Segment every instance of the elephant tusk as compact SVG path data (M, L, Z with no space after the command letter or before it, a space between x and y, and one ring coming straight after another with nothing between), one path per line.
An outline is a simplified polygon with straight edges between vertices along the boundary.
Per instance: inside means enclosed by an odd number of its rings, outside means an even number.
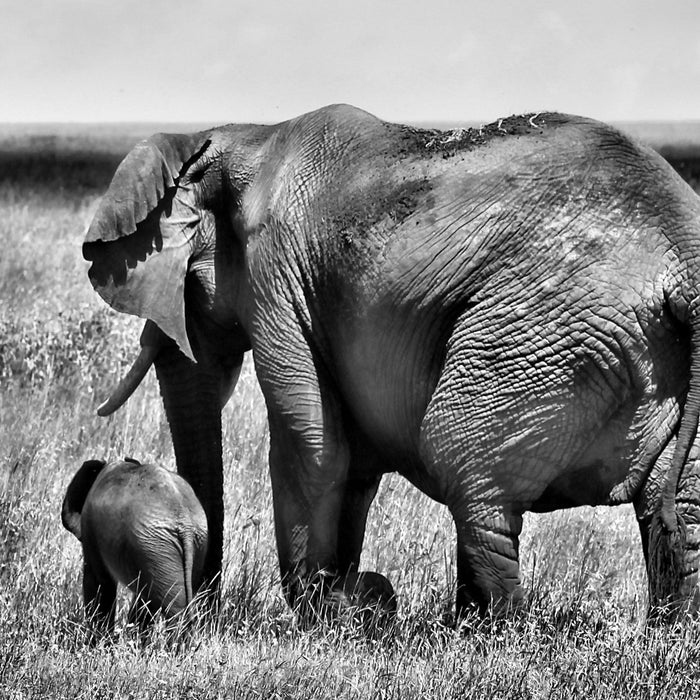
M109 416L122 406L129 398L142 381L156 357L160 349L160 345L143 345L139 354L131 367L107 400L100 405L97 410L97 414L102 417Z

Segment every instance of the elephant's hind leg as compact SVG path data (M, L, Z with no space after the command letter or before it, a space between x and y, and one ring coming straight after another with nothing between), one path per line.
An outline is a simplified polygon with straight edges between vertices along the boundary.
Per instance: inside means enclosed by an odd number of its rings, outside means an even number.
M129 625L135 627L138 631L140 637L143 638L153 625L159 606L152 601L145 595L145 591L141 590L134 595L128 614L127 620Z
M700 507L695 496L700 478L700 449L698 445L693 445L687 464L677 485L676 512L682 522L677 533L669 536L668 546L664 546L663 535L667 532L658 517L662 491L675 447L675 435L666 446L641 489L633 501L639 525L642 544L647 570L649 593L648 620L659 621L682 615L685 611L697 609L700 593L698 581L700 577Z
M130 611L130 622L135 623L142 633L147 631L160 611L168 627L175 627L188 605L187 588L184 575L183 553L179 543L178 531L167 528L157 541L157 552L154 543L141 542L134 554L134 562L140 572L139 577L129 586L134 593L134 597Z
M461 435L451 435L447 440L441 432L432 435L424 423L423 461L436 486L435 491L450 510L457 530L457 590L456 611L458 619L475 607L482 615L491 606L495 612L499 613L519 604L523 597L519 566L519 538L522 527L522 513L506 484L499 481L499 472L506 470L502 464L497 470L487 454L481 454L475 445L476 440L466 432Z
M483 614L490 608L497 614L518 605L523 597L518 558L518 541L522 526L522 517L518 514L509 514L504 507L491 507L485 512L464 514L452 509L457 531L457 581L456 614L458 619L475 607Z
M457 616L462 615L475 607L483 614L490 605L500 611L519 603L523 597L518 558L519 538L522 526L521 496L527 489L528 458L514 451L494 435L489 415L489 404L494 402L493 393L480 387L470 386L470 378L464 376L464 367L471 368L474 364L468 357L446 367L423 420L420 439L421 460L430 482L433 495L448 506L455 522L457 534Z
M86 617L94 626L98 634L112 633L114 626L117 584L99 563L93 562L86 558L83 571L83 592Z
M633 337L635 317L616 317L617 336L610 339L605 320L586 309L565 322L556 316L545 317L524 291L519 298L513 288L514 297L508 297L505 290L478 308L469 309L457 322L448 343L443 369L421 424L420 442L421 460L430 479L453 514L458 531L460 606L474 599L483 610L484 605L517 603L523 596L518 567L518 540L523 512L539 502L549 507L603 503L613 486L624 478L627 463L617 454L626 447L625 432L642 397L623 356L623 349L642 347L642 341ZM576 335L568 330L576 322Z

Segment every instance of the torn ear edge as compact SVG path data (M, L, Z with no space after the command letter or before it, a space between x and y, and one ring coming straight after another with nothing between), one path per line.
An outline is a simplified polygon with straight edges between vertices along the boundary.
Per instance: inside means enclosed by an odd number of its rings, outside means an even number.
M209 131L192 134L156 134L138 143L120 163L86 233L85 243L112 241L133 234L138 227L161 202L167 190L178 187L182 175L207 149L211 143Z

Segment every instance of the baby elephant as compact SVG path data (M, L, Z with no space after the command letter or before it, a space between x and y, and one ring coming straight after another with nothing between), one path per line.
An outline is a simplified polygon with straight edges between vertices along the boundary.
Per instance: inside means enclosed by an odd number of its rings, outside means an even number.
M118 581L127 586L135 593L128 620L138 624L142 633L150 624L159 608L170 623L185 610L200 585L208 540L207 521L203 509L190 486L182 477L159 466L127 459L108 463L97 460L85 461L68 486L62 508L62 522L82 543L84 559L83 590L86 611L104 631L113 631L116 591Z

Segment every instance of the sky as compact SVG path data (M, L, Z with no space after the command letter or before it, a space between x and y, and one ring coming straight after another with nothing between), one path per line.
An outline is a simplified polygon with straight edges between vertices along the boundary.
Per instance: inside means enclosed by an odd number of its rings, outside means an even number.
M348 102L392 121L419 122L489 121L515 113L552 110L581 114L608 121L700 119L700 0L342 0L187 0L0 0L0 122L277 122L331 103Z

